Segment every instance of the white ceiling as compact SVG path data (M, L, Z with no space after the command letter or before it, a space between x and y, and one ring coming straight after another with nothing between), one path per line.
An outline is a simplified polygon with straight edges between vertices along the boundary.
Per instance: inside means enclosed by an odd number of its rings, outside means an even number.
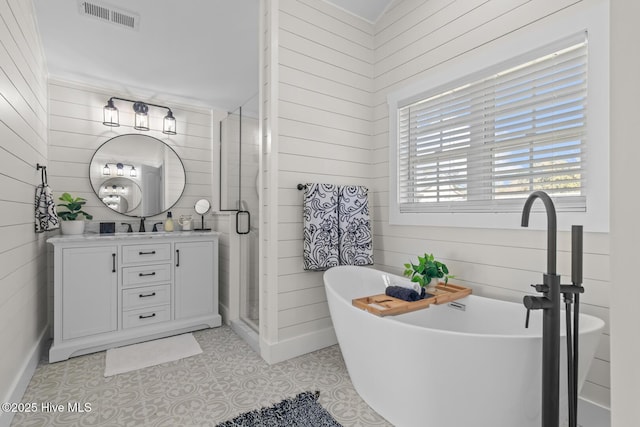
M138 30L133 30L91 17L84 16L79 12L81 0L34 0L39 29L42 37L48 70L51 76L102 85L126 93L143 94L151 97L172 98L232 111L256 95L258 91L258 28L259 0L90 0L90 2L126 10L140 15ZM326 0L373 23L392 0Z

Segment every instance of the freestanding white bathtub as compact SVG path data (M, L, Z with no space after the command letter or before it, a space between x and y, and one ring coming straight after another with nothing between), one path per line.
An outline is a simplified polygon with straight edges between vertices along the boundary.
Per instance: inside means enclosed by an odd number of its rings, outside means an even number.
M332 268L324 273L324 280L331 316L343 356L354 387L367 404L396 427L539 427L541 407L541 335L542 317L540 312L532 312L529 329L524 328L526 310L522 304L501 301L472 295L456 301L464 306L464 310L444 304L396 316L379 317L353 306L352 299L381 293L385 290L384 275L393 282L407 279L364 267L341 266ZM580 318L580 387L583 382L596 349L604 321L584 313ZM564 336L561 340L561 411L566 412L566 344Z

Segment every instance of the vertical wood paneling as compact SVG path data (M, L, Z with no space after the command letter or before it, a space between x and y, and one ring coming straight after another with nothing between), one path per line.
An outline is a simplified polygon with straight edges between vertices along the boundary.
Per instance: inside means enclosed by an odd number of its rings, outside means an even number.
M9 401L22 391L24 376L30 376L28 364L36 351L47 326L46 245L46 234L35 234L33 210L35 187L40 182L40 174L36 169L36 163L47 164L47 111L46 72L40 39L36 29L32 2L0 1L0 165L0 241L0 342L6 343L2 348L0 368L0 398L4 401ZM0 414L0 423L4 422L6 414Z
M372 106L374 110L373 139L375 148L372 156L371 171L374 205L375 259L379 268L399 274L403 263L420 253L431 252L447 264L457 281L472 287L475 293L505 300L520 301L523 295L530 292L528 285L539 281L545 266L546 242L544 232L525 230L491 230L456 228L389 226L388 220L388 115L385 98L392 91L424 78L425 73L462 55L471 54L485 44L508 35L512 30L527 31L529 25L558 13L569 13L583 6L581 2L572 0L496 1L459 1L437 0L424 2L407 0L396 2L376 25L375 39L374 90ZM585 239L584 279L587 292L583 298L583 311L598 316L608 322L610 279L608 234L586 233ZM609 401L608 358L608 336L605 334L583 392L584 397L607 406ZM559 273L566 278L570 276L570 233L563 232L558 235L559 248L558 259Z

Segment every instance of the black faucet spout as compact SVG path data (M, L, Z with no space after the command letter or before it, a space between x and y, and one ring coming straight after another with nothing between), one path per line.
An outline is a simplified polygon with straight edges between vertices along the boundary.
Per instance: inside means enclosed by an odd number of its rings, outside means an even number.
M535 191L529 195L525 203L522 214L521 227L528 227L529 219L529 215L533 204L536 198L539 198L544 204L547 215L547 274L556 274L556 257L557 247L556 238L557 230L556 211L553 202L548 194L542 191Z

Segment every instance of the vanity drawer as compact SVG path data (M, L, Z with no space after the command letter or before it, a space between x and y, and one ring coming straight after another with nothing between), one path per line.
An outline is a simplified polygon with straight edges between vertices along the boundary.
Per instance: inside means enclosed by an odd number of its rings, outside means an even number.
M122 304L123 310L127 310L167 304L170 304L170 285L166 284L167 285L159 285L127 289L122 291Z
M171 264L157 264L153 265L149 265L133 267L126 267L122 268L123 273L122 284L124 288L135 286L158 283L171 281Z
M171 320L170 309L170 305L168 304L154 307L137 309L128 311L123 311L123 329L127 329Z
M122 255L124 264L146 262L167 261L171 259L171 247L170 243L162 243L158 244L126 245L122 245Z

